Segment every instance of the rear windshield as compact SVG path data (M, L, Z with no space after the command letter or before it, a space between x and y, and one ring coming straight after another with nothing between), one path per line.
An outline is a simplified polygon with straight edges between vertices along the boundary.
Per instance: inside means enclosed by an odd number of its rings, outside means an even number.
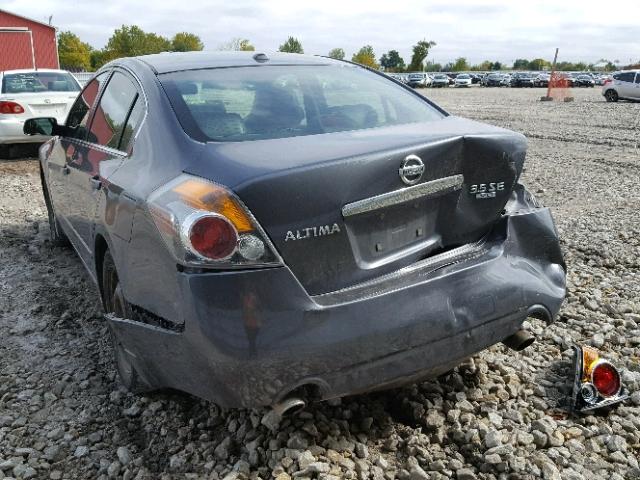
M23 93L52 92L58 91L65 92L75 92L80 90L78 83L69 73L59 72L29 72L25 73L20 73L4 74L2 81L2 87L1 92L10 94Z
M275 66L241 67L184 71L165 74L159 76L182 125L189 135L200 141L241 141L291 137L362 129L429 121L440 119L445 115L424 100L389 79L355 66L315 66Z

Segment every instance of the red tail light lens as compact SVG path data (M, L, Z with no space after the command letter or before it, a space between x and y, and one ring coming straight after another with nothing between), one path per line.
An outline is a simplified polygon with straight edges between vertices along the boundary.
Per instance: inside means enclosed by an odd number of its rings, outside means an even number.
M605 397L610 397L615 395L620 391L621 383L619 374L615 367L605 361L595 366L592 371L592 382L600 394Z
M227 258L235 252L238 241L238 234L234 226L225 218L218 216L207 215L198 217L189 228L188 238L192 248L201 255L209 259L218 260Z
M20 114L24 113L24 108L19 104L15 102L9 101L0 101L0 114Z

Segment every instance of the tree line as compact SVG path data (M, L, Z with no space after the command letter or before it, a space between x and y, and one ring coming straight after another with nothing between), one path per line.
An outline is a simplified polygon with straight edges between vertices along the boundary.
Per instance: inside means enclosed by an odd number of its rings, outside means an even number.
M117 58L150 54L171 51L183 52L187 51L202 50L204 45L198 36L192 33L184 32L177 33L170 39L157 34L143 31L140 27L124 25L114 31L103 49L95 49L86 42L82 42L77 35L69 31L60 32L58 36L58 46L59 58L61 67L70 70L96 70L106 63Z
M150 32L146 32L136 25L123 25L114 31L103 49L95 49L87 43L81 41L77 35L69 31L60 32L58 36L58 47L61 68L76 71L97 69L106 63L117 58L165 52L182 52L203 50L204 44L197 35L187 32L180 32L169 38ZM511 67L498 61L487 60L478 64L469 64L466 58L460 57L451 62L444 64L427 61L427 56L436 43L423 39L412 46L411 60L407 64L397 50L392 49L377 58L372 45L365 45L352 55L351 61L374 69L400 73L420 71L434 72L443 71L485 71L510 69L517 70L543 70L551 68L551 62L540 58L531 60L525 59L516 59ZM253 51L256 49L247 38L234 38L218 46L218 50ZM305 52L299 39L290 36L279 47L279 52L297 53L301 54ZM593 70L593 66L584 63L560 62L556 65L557 70L576 71ZM343 60L347 57L343 48L334 48L328 52L328 57ZM599 63L605 63L605 71L613 71L618 69L615 63L602 59Z

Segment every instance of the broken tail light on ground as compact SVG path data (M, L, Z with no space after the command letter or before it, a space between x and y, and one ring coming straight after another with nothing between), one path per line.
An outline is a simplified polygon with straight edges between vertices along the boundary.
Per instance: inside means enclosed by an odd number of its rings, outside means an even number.
M596 349L586 346L574 346L574 367L575 375L573 391L573 403L572 407L574 411L585 412L616 404L628 398L628 393L622 384L620 372L612 363L602 357Z

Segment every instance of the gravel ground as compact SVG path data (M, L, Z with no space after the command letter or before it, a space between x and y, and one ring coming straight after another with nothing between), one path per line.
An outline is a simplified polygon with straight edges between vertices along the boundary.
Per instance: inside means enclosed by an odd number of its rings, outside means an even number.
M598 90L575 90L575 103L539 103L540 90L472 89L460 91L451 89L424 92L451 112L524 132L531 142L524 180L536 195L554 210L568 266L568 297L557 322L549 327L533 320L529 327L539 335L536 344L517 355L499 344L480 354L441 379L382 393L358 396L311 406L297 416L283 421L278 432L270 432L259 422L267 410L227 410L181 393L164 392L143 397L128 394L118 383L96 291L72 251L50 246L36 160L0 161L0 478L75 478L312 479L528 479L639 479L640 427L640 225L638 221L640 153L634 146L639 137L640 104L605 104ZM634 393L629 401L613 411L573 417L566 409L571 345L578 341L597 345L623 368L626 384Z

